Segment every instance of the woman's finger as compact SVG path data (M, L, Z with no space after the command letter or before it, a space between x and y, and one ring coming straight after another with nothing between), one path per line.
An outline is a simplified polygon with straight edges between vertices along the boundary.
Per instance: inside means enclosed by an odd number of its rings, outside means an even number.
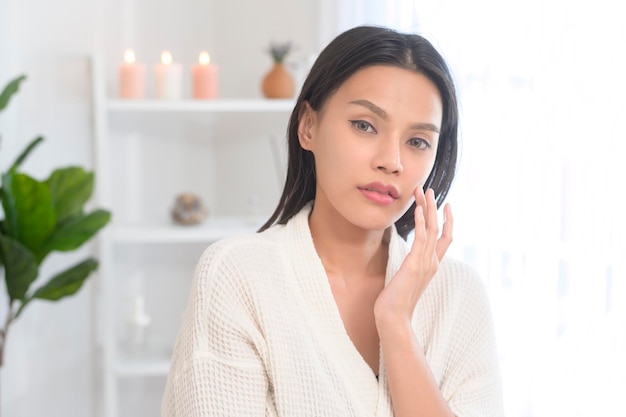
M453 218L450 204L446 203L444 207L444 221L441 236L437 242L436 254L438 259L441 260L447 251L453 239L453 226L454 220Z
M414 191L414 195L415 199L416 207L421 206L424 210L424 214L426 211L426 197L424 192L421 186L418 186Z
M437 209L434 190L429 188L426 192L425 196L426 200L426 228L427 238L425 248L424 259L430 262L433 258L437 244L437 241L439 237L439 227L437 215Z
M423 252L424 246L427 239L426 221L423 206L417 205L415 210L414 217L415 224L414 233L414 239L411 252L421 255Z

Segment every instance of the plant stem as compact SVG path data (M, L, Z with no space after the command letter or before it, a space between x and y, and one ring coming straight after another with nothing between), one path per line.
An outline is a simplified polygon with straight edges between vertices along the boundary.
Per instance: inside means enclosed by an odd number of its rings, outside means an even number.
M11 322L18 318L27 304L31 301L32 301L32 298L27 298L23 300L22 299L20 306L15 314L11 314ZM7 325L8 327L8 322Z
M14 318L12 310L12 303L13 302L9 301L7 316L4 327L0 331L0 370L4 363L4 355L8 333L8 330Z

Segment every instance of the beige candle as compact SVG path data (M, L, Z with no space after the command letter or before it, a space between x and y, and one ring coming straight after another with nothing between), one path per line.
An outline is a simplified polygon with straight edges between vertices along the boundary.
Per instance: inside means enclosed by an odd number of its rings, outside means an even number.
M182 69L181 65L173 61L172 54L168 51L164 51L161 55L161 63L154 66L155 86L155 96L159 99L178 99L182 98Z

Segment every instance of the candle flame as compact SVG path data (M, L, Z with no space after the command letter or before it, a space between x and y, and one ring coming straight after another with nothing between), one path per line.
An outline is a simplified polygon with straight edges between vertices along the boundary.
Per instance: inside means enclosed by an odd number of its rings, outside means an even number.
M171 64L172 62L172 56L170 52L168 51L163 51L161 55L161 62L164 64Z
M135 63L136 58L135 55L134 51L131 49L127 49L124 54L124 58L126 63L131 64Z
M199 57L199 61L201 65L208 65L210 62L210 55L205 51L204 51L200 53Z

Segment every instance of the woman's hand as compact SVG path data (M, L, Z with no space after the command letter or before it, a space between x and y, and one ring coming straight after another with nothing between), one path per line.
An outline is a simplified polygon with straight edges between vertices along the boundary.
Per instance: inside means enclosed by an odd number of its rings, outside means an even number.
M416 206L415 213L415 226L414 241L408 254L396 274L378 296L374 309L377 326L385 326L392 323L396 324L409 325L416 305L428 284L437 271L439 264L446 252L452 240L452 233L453 221L450 207L447 203L444 207L444 221L441 236L437 217L437 208L433 189L428 189L425 194L419 186L415 191Z

